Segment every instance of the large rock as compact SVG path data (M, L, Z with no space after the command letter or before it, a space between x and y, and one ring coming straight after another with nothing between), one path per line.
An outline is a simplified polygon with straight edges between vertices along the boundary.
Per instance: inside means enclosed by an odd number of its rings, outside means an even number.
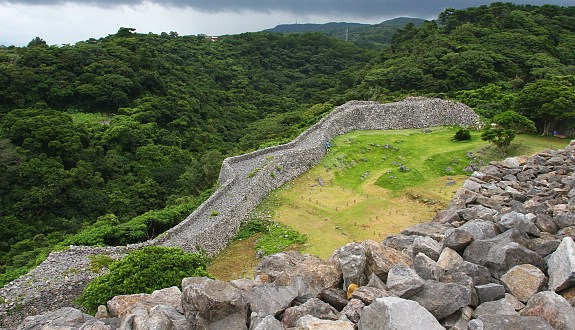
M557 292L575 285L575 243L571 237L565 237L557 249L549 258L547 262L549 278L549 289Z
M437 241L441 241L443 239L445 231L449 229L453 228L453 226L449 224L444 224L437 222L428 222L414 225L403 230L401 234L405 235L424 236L429 237Z
M307 301L303 304L298 306L291 307L285 310L282 319L282 324L286 327L294 327L297 323L300 318L304 316L309 315L316 317L320 319L329 320L338 320L339 316L339 312L335 308L324 302L316 298L312 298Z
M436 280L438 281L445 271L437 265L437 263L423 253L418 253L414 259L412 267L416 272L419 276L426 280Z
M399 264L393 267L388 274L387 285L390 292L400 297L404 298L408 298L415 294L421 290L425 282L413 269L407 266Z
M501 300L491 301L485 302L481 304L474 310L473 314L473 318L480 318L485 317L491 315L511 315L520 316L515 309L508 301L504 299L499 299Z
M537 316L543 318L554 328L558 330L562 330L575 329L575 308L570 305L564 298L552 291L544 291L536 294L531 297L526 306L521 312L521 315L528 316Z
M363 286L355 290L352 295L352 299L359 299L367 305L371 304L375 300L378 298L393 296L395 296L394 294L387 290L379 288Z
M308 299L320 297L323 290L327 288L335 288L341 285L341 279L342 273L338 267L332 262L322 260L318 257L310 255L305 255L298 265L285 272L278 274L273 284L279 286L291 286L296 288L298 292L298 301L303 302Z
M545 262L538 254L528 249L524 246L514 241L504 240L504 238L523 240L520 232L516 229L512 229L489 240L481 240L472 242L465 251L463 257L467 261L486 266L490 271L493 277L500 278L503 274L516 265L525 264L532 264L543 270L545 269Z
M540 236L540 231L537 227L532 220L534 219L527 216L527 215L513 211L502 215L501 220L497 223L502 231L505 231L512 228L515 228L521 231L534 236Z
M417 302L426 309L437 319L442 319L452 314L461 308L470 304L471 302L471 292L470 288L456 283L443 283L430 280L426 282L421 291L411 297L410 300L413 300Z
M390 235L383 240L382 243L384 245L390 247L399 251L406 252L410 250L414 240L415 240L415 236L400 234Z
M348 303L347 294L344 290L337 288L329 288L322 291L321 297L320 299L329 304L335 308L340 312Z
M364 246L367 259L366 261L365 274L367 276L374 274L384 281L386 281L389 270L394 266L398 264L410 265L412 261L410 256L403 252L379 243L369 240L362 242L363 247Z
M439 257L437 261L437 265L443 269L448 270L452 269L456 267L460 264L464 262L464 261L460 254L459 254L454 250L448 247L445 247Z
M273 282L279 275L285 272L289 272L304 260L304 256L298 252L294 251L289 251L285 252L282 252L267 256L264 257L259 263L254 272L254 276L261 276L267 278L269 282Z
M364 302L358 299L351 299L344 309L340 313L345 316L349 320L354 323L358 323L363 312L364 307L366 306Z
M149 309L148 316L147 329L161 329L182 330L186 330L190 328L190 323L186 320L185 316L179 313L176 309L171 306L165 305L157 305ZM140 328L145 329L145 326Z
M70 307L66 307L40 315L27 317L17 328L19 330L37 330L46 329L45 327L51 327L54 329L60 327L63 329L78 329L87 322L97 320L93 317L83 313L79 310Z
M353 283L359 285L364 284L361 283L367 260L364 246L359 243L348 243L335 251L330 259L334 261L342 272L343 278L343 289L345 290Z
M483 304L483 303L497 300L505 298L505 289L503 285L492 283L480 285L474 286L477 293L479 304Z
M182 283L183 292L182 295L182 304L186 318L192 325L192 327L201 328L207 328L221 321L230 325L237 324L237 320L243 317L243 325L245 326L247 319L247 304L242 295L242 291L232 286L228 283L203 277L183 278Z
M481 220L491 222L493 222L494 218L497 214L497 211L482 205L474 205L467 208L463 209L457 211L461 218L467 222L475 220Z
M298 319L296 326L297 326L297 330L331 330L335 329L342 330L354 330L354 324L348 321L338 320L330 320L320 319L310 315L306 315Z
M548 322L539 317L510 315L486 315L479 319L471 320L468 325L468 330L500 330L504 329L523 330L552 330L553 328Z
M475 307L479 304L479 300L475 289L475 285L473 279L465 273L449 271L444 274L440 280L440 282L445 283L455 283L468 288L471 293L471 302L467 305Z
M369 306L365 307L358 323L358 329L383 330L423 329L430 330L445 330L434 317L434 316L416 302L399 298L390 297L379 298Z
M501 280L507 288L516 298L522 302L527 302L531 296L540 291L546 283L546 278L544 273L538 268L529 264L522 264L512 268L500 278Z
M268 315L255 325L252 327L250 327L250 330L284 330L284 328L280 321L277 320L277 319L270 315Z
M561 204L553 206L553 220L557 225L560 229L566 227L575 226L575 214L573 214L573 210L570 209L569 205L565 204Z
M493 279L489 270L487 267L469 262L465 261L458 264L449 271L452 272L461 272L471 277L476 285L479 285L491 283Z
M497 236L501 232L498 228L494 223L490 221L478 220L477 220L467 222L459 227L459 229L468 232L472 236L474 240L483 240L492 238Z
M471 233L463 229L457 228L453 228L446 231L444 240L443 241L444 246L448 247L454 250L459 251L463 250L466 247L472 242L474 238Z
M433 260L437 261L441 253L443 246L435 240L430 237L420 236L416 237L412 246L412 252L415 257L419 253L423 253Z
M183 314L183 311L181 303L182 299L182 293L178 287L173 286L165 289L157 290L150 294L137 294L116 296L107 302L108 313L113 317L121 317L125 315L129 312L132 305L139 303L145 306L149 309L156 305L166 305L171 306L179 312Z
M298 291L295 287L274 286L267 284L256 287L243 295L249 305L251 311L259 314L277 316L290 306L293 301L298 295Z

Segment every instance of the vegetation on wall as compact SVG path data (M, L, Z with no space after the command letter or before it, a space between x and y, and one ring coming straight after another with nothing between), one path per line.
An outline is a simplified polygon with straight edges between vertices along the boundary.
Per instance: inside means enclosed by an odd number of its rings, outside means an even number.
M155 290L181 285L181 280L186 277L201 276L209 276L206 270L207 259L204 255L187 253L178 248L153 246L142 248L131 253L122 259L109 265L109 272L98 277L87 286L77 301L93 314L99 305L105 305L108 300L118 295L137 293L151 293Z

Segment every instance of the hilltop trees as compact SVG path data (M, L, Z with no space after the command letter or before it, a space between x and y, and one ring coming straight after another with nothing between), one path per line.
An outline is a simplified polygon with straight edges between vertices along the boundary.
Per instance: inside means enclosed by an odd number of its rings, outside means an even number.
M571 127L567 126L575 120L575 76L564 76L562 77L552 77L549 79L542 79L528 85L521 91L518 94L516 105L517 110L536 121L538 124L543 135L548 135L558 127L565 129ZM569 123L566 127L565 123Z

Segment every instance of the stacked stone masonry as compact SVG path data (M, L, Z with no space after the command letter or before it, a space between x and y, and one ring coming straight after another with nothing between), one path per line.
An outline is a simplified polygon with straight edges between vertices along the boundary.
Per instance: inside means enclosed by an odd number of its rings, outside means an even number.
M503 329L568 330L575 329L575 203L575 140L568 147L562 150L545 151L526 159L512 158L489 164L471 175L457 192L448 209L438 213L433 221L412 226L379 242L369 240L349 243L336 250L328 260L291 251L264 257L256 268L253 279L240 279L227 282L200 277L182 279L181 288L171 287L151 293L113 297L94 318L70 307L26 319L18 330L47 329L177 329L278 330L347 329L351 330L400 329L498 330Z
M143 243L119 247L100 248L73 246L64 251L51 253L45 261L29 273L8 284L0 290L0 295L4 300L0 310L0 325L5 326L17 325L26 315L33 315L70 305L88 283L99 274L89 270L91 256L103 254L118 258L133 250L151 245L176 246L193 253L199 246L213 256L223 250L235 235L242 222L270 191L295 178L317 164L325 155L325 142L339 135L356 130L382 130L431 127L449 125L473 126L480 119L470 108L462 104L438 99L412 97L400 102L384 104L365 101L351 101L337 108L327 116L289 143L256 151L251 153L225 159L222 165L217 191L182 222L157 238Z

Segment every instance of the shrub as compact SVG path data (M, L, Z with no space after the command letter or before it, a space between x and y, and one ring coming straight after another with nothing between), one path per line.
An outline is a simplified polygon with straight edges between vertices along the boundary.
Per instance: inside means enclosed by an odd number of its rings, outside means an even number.
M134 251L122 259L109 265L109 273L100 276L87 285L77 302L89 311L94 312L98 305L104 304L116 295L120 295L140 293L150 293L155 290L180 285L182 278L196 276L210 276L205 269L209 258L202 254L187 253L178 248L169 247L150 246Z
M471 140L471 134L469 130L464 128L462 128L456 132L453 138L454 141L462 141Z

